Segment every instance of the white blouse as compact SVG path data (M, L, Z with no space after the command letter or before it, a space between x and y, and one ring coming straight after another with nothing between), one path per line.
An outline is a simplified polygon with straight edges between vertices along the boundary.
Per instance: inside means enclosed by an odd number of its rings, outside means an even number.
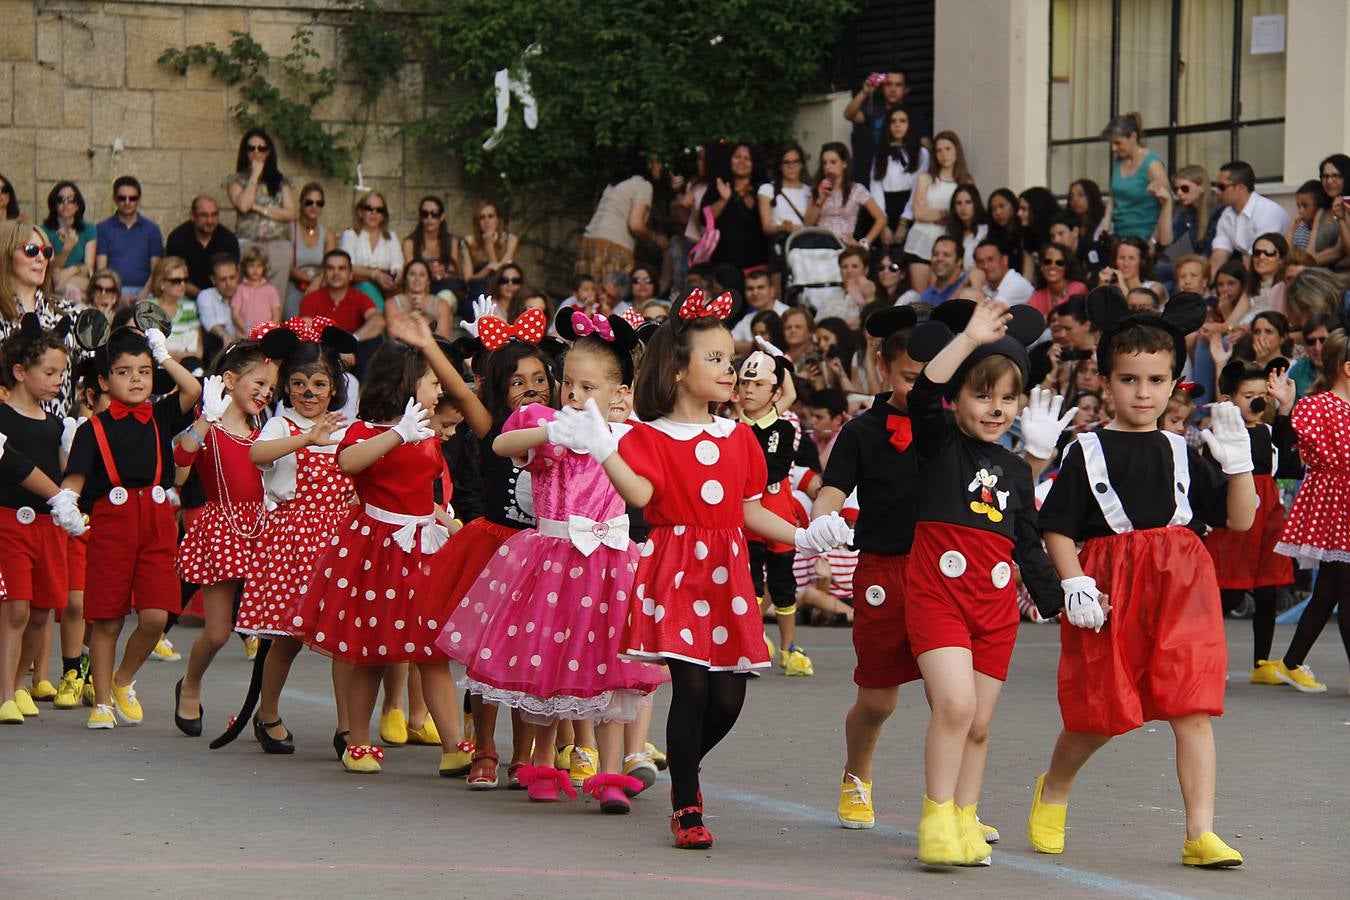
M372 248L368 239L363 233L358 233L352 229L347 229L340 235L339 248L350 255L353 268L360 267L369 268L390 273L395 279L401 273L404 263L401 245L398 239L385 232L381 237L376 247Z

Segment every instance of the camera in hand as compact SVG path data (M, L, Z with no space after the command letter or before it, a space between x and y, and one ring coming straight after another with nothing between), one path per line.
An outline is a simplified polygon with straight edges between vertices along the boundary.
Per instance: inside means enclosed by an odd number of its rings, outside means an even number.
M1059 359L1063 362L1073 362L1091 359L1095 356L1095 350L1091 349L1082 349L1070 347L1065 347L1060 352Z

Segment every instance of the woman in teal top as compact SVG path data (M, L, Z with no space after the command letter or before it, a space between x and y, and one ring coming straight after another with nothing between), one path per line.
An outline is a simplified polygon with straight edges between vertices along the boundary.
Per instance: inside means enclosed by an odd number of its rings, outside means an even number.
M1112 231L1116 237L1139 237L1149 241L1156 238L1159 223L1165 216L1170 218L1172 199L1166 168L1159 156L1146 148L1142 142L1142 126L1138 113L1129 113L1112 119L1103 131L1103 136L1109 139L1114 162L1112 167L1108 213Z
M84 302L96 256L97 230L95 223L84 221L85 202L77 186L72 181L64 180L57 183L50 191L47 199L48 215L39 227L53 247L55 255L50 267L55 292L76 303Z

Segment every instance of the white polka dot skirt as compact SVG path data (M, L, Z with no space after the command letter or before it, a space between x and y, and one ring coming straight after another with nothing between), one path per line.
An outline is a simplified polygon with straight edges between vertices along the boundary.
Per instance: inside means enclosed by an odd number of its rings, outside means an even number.
M746 542L742 529L712 529L689 526L653 527L650 538L639 550L639 563L621 644L624 654L632 658L657 660L670 658L693 662L718 671L749 671L770 666L758 601L751 580Z
M246 580L254 576L257 570L260 545L262 503L233 503L228 517L222 503L212 501L207 503L188 529L187 533L177 552L175 566L179 577L194 585L210 585L229 580ZM246 537L235 531L235 526L247 532L258 532L257 537Z
M344 500L322 503L307 503L297 499L282 505L271 513L268 530L261 541L257 574L246 584L236 621L236 630L248 634L292 636L298 632L296 620L303 588L309 583L319 556L328 549L332 540L346 525L352 514L352 509Z

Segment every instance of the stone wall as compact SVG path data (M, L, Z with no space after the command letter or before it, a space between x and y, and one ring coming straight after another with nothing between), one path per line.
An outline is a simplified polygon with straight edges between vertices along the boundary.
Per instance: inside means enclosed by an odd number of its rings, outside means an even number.
M205 192L229 209L222 185L235 163L240 131L228 111L238 98L205 70L194 68L182 77L155 62L165 49L207 42L228 45L231 31L246 31L275 58L288 52L296 28L308 27L325 66L338 57L337 4L326 0L253 0L249 4L202 0L127 2L79 0L0 0L0 172L14 184L22 209L35 221L46 216L46 195L56 180L68 178L80 185L93 220L112 214L111 181L120 174L134 174L144 185L142 211L166 231L185 220L192 197ZM414 227L419 197L432 192L447 199L453 232L464 234L474 198L465 196L454 164L434 161L407 145L396 126L421 117L424 93L421 67L410 64L376 105L370 117L362 164L365 183L385 194L396 234L406 234ZM317 111L320 120L342 125L361 115L358 85L345 79ZM321 178L328 200L323 221L337 229L348 227L355 193L350 185ZM284 152L280 167L298 186L314 174ZM227 210L221 220L232 227L234 217Z

